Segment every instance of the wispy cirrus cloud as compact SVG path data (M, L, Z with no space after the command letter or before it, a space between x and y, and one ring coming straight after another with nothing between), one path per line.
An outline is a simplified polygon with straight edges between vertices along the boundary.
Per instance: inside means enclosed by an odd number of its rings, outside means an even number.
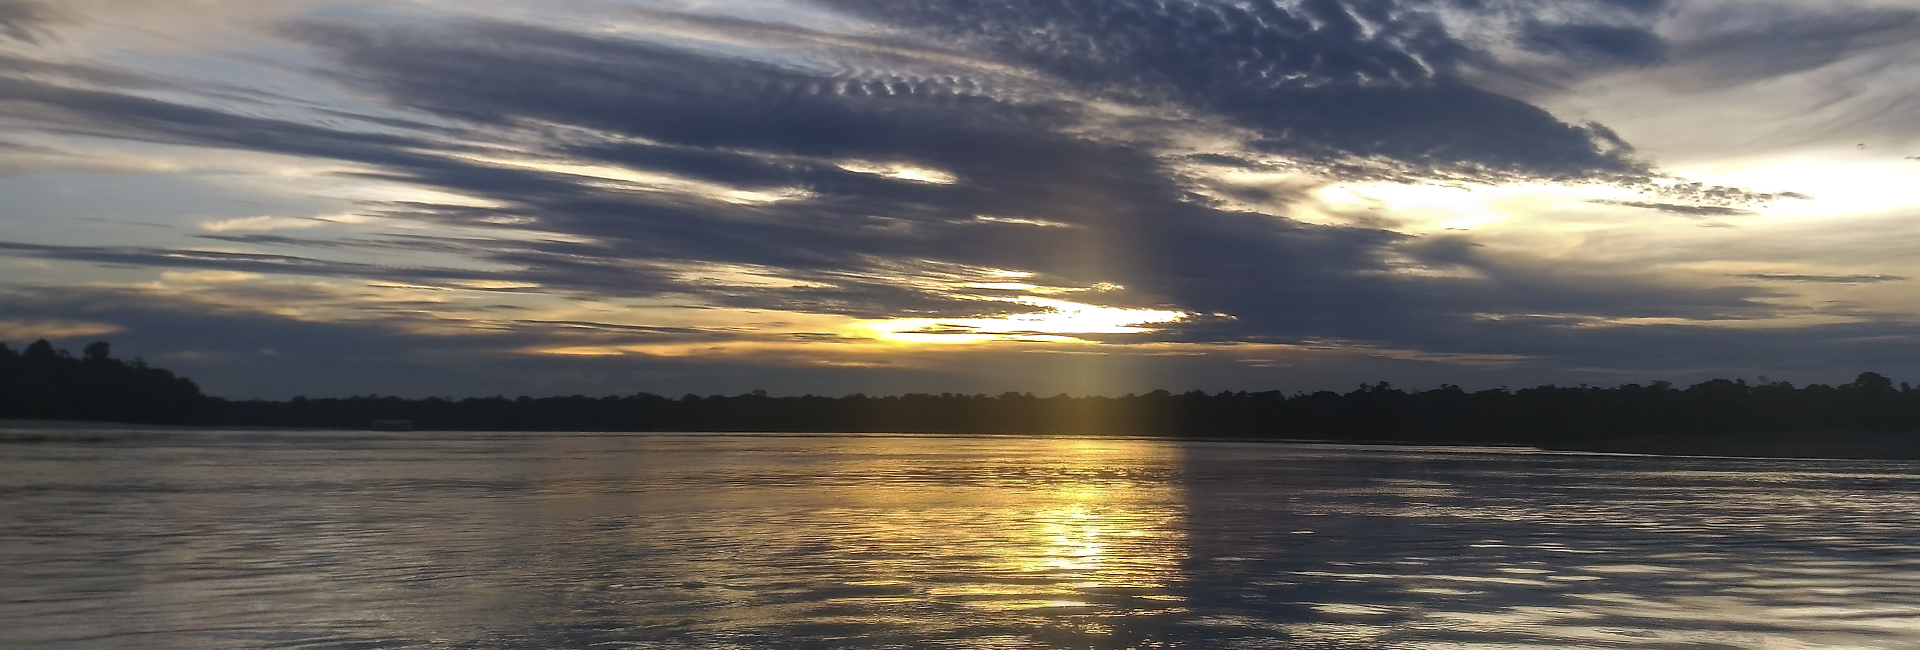
M44 4L30 0L6 0L0 3L0 35L19 41L35 43L47 34L48 23L54 21L58 15L54 9Z

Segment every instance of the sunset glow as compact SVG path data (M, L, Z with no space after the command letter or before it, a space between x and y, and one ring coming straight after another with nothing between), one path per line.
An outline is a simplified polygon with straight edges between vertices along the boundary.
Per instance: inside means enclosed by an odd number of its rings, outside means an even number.
M587 0L538 11L521 2L0 1L0 318L6 343L109 336L127 353L173 363L220 395L626 392L1058 390L1179 388L1308 390L1366 381L1487 386L1764 375L1836 382L1865 367L1919 373L1920 275L1920 141L1912 99L1920 5L1908 0L1730 6L1715 1L1417 4L1172 2L1104 4L1082 12L1045 0L985 8L964 2ZM1340 351L1268 358L1245 350L1318 350L1332 340Z
M1189 315L1176 311L1110 308L1045 298L1021 297L1003 299L1007 302L1041 308L1035 312L1010 315L998 318L902 319L865 323L859 325L884 340L908 343L977 343L998 340L1068 342L1082 340L1073 335L1108 334L1136 334L1153 331L1142 326L1180 322Z

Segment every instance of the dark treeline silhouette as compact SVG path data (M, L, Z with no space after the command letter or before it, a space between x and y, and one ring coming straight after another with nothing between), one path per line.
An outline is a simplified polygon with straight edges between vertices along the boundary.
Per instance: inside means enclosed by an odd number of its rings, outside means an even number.
M57 350L44 338L17 352L0 342L0 418L83 420L142 423L189 424L205 422L212 402L203 396L195 384L168 371L146 365L143 361L124 362L111 357L109 343L97 342L86 346L78 359L66 350Z
M279 401L232 401L200 396L191 383L140 363L126 364L108 358L106 343L93 344L81 360L57 352L42 340L21 356L0 348L0 417L66 418L217 425L364 429L377 420L410 420L416 428L442 430L698 431L1096 434L1430 442L1502 442L1540 444L1643 435L1775 432L1920 431L1920 391L1870 372L1838 386L1714 379L1681 389L1663 381L1606 388L1582 386L1467 391L1453 385L1424 391L1399 390L1384 382L1345 392L1154 392L1118 397L1037 397L1030 394L772 397L761 391L734 396L501 397L456 399L365 396Z

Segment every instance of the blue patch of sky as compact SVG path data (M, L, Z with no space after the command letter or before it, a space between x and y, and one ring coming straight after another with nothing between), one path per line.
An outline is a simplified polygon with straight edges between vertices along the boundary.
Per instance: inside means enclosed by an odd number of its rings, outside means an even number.
M206 181L191 174L112 174L67 172L30 174L0 180L0 220L8 224L4 240L20 243L63 246L127 245L148 246L188 244L199 231L198 224L205 221L322 211L328 207L315 200L262 195Z

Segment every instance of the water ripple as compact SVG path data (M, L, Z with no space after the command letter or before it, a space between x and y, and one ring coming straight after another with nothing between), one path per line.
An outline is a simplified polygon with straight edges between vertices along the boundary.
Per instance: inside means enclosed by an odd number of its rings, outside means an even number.
M65 441L52 431L41 444L0 447L0 647L53 648L1410 648L1920 648L1920 547L1908 529L1920 511L1920 482L1911 463L1650 458L1462 449L1390 449L1123 440L910 436L411 434L234 432L106 433Z

